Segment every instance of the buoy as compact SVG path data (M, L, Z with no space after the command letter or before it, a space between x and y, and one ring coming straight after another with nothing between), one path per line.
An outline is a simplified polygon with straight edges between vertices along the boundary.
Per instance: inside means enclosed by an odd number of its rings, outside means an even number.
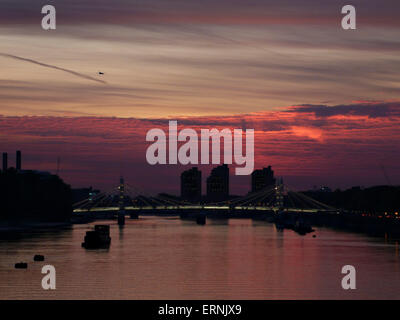
M201 225L205 225L206 223L206 217L203 213L202 215L198 215L196 218L196 220L197 224Z
M44 261L45 259L43 255L35 255L34 257L34 261Z
M16 269L26 269L28 265L27 263L21 262L20 263L16 263L15 266Z

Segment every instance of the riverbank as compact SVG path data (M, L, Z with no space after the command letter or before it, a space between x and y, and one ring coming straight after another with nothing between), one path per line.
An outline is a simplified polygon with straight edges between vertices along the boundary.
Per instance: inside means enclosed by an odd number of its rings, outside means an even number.
M18 221L8 222L4 221L0 223L0 234L11 233L25 231L33 231L39 229L56 229L68 227L72 225L72 223L68 221L62 222L48 222L26 221Z

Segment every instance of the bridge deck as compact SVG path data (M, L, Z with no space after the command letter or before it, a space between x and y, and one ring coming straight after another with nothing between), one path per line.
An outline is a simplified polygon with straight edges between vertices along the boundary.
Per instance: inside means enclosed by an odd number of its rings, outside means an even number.
M141 207L127 206L125 208L126 211L144 211L142 212L151 211L180 211L178 212L195 210L208 211L219 211L217 210L226 211L279 211L279 210L287 212L300 212L315 213L323 211L330 211L332 210L320 209L314 209L292 208L287 208L281 209L277 207L253 206L237 206L233 207L225 206L212 206L190 205L185 206L145 206ZM76 214L83 213L108 212L117 212L121 209L118 207L95 207L88 209L76 209L72 212Z

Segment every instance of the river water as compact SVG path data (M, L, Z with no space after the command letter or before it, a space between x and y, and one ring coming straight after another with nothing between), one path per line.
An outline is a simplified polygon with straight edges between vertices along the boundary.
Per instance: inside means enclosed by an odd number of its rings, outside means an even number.
M380 238L323 228L315 230L316 239L310 234L302 237L290 230L278 231L273 224L247 219L207 220L207 225L201 227L192 221L183 221L178 218L142 217L138 220L126 220L126 224L122 229L113 221L97 221L96 224L104 223L111 224L111 245L109 249L87 250L80 247L86 231L92 229L94 224L74 225L64 230L24 232L18 238L0 240L0 299L400 299L400 264L398 243ZM42 276L41 269L44 264L52 264L56 270L56 290L43 290L41 284ZM341 286L342 275L341 270L344 265L353 265L356 269L356 290L344 290ZM14 269L14 263L24 261L29 263L28 270ZM33 262L34 254L43 254L46 258L45 262Z

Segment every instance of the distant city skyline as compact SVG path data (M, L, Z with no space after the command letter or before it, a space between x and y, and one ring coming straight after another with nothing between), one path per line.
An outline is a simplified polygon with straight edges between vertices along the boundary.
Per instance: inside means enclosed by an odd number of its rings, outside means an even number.
M210 174L206 179L206 193L201 192L203 191L202 171L196 166L182 172L180 176L181 177L180 190L181 190L180 195L183 200L194 202L200 202L204 199L211 201L223 201L228 200L230 197L235 195L230 192L230 172L229 167L226 163L222 165L216 166L211 170ZM251 181L248 187L248 194L262 191L275 186L277 181L274 176L274 172L270 166L254 170L251 174Z

